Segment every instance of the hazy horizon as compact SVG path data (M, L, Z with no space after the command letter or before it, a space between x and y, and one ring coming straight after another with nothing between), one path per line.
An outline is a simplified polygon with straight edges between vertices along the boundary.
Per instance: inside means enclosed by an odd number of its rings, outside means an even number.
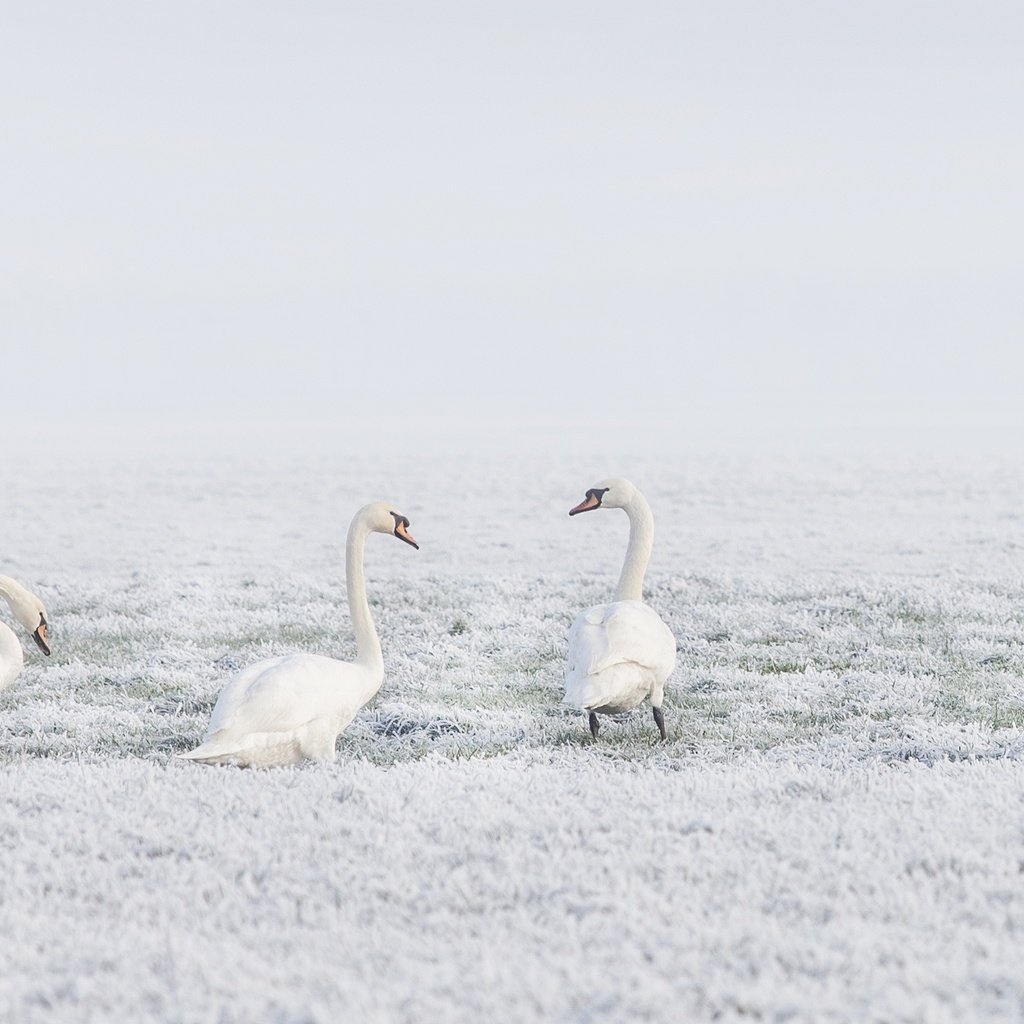
M3 48L8 112L1 148L10 182L0 261L7 324L5 402L14 439L157 436L248 429L271 436L389 423L414 432L591 429L595 440L672 438L681 447L719 444L1013 446L1023 427L1019 237L1024 227L1024 79L1019 60L1024 11L1006 4L864 4L848 9L809 4L510 6L177 5L159 8L104 2L85 8L54 2L20 10L9 18Z

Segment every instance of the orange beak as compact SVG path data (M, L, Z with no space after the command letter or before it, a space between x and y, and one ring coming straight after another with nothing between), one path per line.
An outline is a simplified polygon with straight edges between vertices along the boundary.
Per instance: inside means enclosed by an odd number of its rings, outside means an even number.
M396 524L394 532L397 537L419 550L419 545L408 532L407 527L401 522Z
M569 511L569 516L573 516L579 513L599 508L601 503L599 497L595 495L590 495Z
M49 656L51 652L47 642L47 627L45 622L41 622L32 635L38 646L45 655Z

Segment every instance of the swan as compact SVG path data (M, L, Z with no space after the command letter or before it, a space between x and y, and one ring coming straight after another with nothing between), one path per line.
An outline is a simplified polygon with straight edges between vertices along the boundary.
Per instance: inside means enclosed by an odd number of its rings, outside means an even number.
M583 610L570 627L564 702L588 712L590 730L595 740L599 734L598 714L617 714L633 710L649 697L662 741L668 739L662 710L664 683L674 669L676 657L675 638L658 614L643 602L642 584L653 546L654 524L651 508L642 493L628 480L613 477L587 490L584 500L569 511L570 516L597 509L622 508L631 522L628 548L613 602Z
M21 625L30 632L43 654L50 655L47 637L48 622L44 605L37 597L9 576L0 576L0 594L7 602L14 616ZM0 691L12 684L20 676L24 663L24 653L16 635L6 624L0 622Z
M378 691L383 680L383 655L366 597L363 555L366 538L371 532L391 534L418 549L418 545L408 531L410 521L391 504L379 502L366 505L354 515L347 535L346 552L347 597L358 649L356 661L347 662L312 654L292 654L265 660L246 668L225 685L218 697L204 741L198 748L177 756L201 763L261 767L295 764L306 759L333 762L337 736Z

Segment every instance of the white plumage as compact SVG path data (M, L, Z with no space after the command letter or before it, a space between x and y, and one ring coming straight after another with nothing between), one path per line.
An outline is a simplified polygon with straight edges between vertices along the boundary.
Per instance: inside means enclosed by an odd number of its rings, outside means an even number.
M297 763L307 759L330 761L334 759L336 738L379 688L383 677L361 665L310 654L294 654L261 661L240 672L220 692L203 744L180 757L209 764L232 764L251 767L266 767Z
M616 714L632 710L649 698L662 739L666 737L662 707L665 682L675 667L676 647L674 636L657 613L643 602L642 585L653 544L653 517L646 499L628 480L609 479L588 490L585 500L571 510L570 515L601 508L624 508L630 519L630 540L614 602L589 608L578 615L569 632L569 647L565 676L565 702L588 712L592 735L598 736L597 713Z
M37 597L9 576L0 576L0 596L6 600L15 618L31 635L42 652L46 655L50 654L47 638L48 625L45 607ZM0 691L12 684L21 674L24 662L24 653L16 634L4 623L0 622Z
M337 736L379 689L383 679L383 658L366 599L363 560L364 541L370 532L391 533L415 547L419 547L408 533L408 520L387 503L379 502L364 506L351 521L346 548L346 573L349 605L359 653L355 662L345 662L317 655L293 654L262 661L240 672L221 690L203 744L180 757L203 763L263 767L292 764L308 759L333 761Z
M578 707L607 714L617 714L632 710L649 697L656 706L661 706L664 682L674 669L676 651L674 637L656 612L641 602L623 601L590 608L579 615L572 625L569 635L569 654L566 672L566 701Z

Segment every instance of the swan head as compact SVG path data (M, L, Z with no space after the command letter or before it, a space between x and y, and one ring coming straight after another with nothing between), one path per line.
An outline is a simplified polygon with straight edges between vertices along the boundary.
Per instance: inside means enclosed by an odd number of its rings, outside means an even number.
M569 512L570 516L600 508L626 508L633 500L637 492L636 487L629 481L622 478L609 478L598 483L589 488L586 492L584 500L572 508Z
M20 624L30 633L43 654L49 656L51 652L47 638L48 620L45 607L37 597L23 588L11 594L8 599L13 614Z
M419 546L409 532L409 519L398 511L394 504L386 502L376 502L364 507L360 514L370 531L374 532L390 534L419 550Z

